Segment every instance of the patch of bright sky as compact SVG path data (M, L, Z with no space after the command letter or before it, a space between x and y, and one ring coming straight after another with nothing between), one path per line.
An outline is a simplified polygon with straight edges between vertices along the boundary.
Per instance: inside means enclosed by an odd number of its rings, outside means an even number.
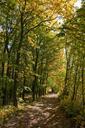
M75 10L81 8L81 4L82 0L77 0L77 1L74 5L74 10L77 11ZM58 20L58 23L62 25L64 23L63 18L62 16L58 15L56 19Z
M77 1L74 5L74 7L78 9L79 8L81 8L81 4L82 0L77 0Z
M3 31L2 26L0 26L0 32Z
M56 19L57 19L59 24L63 24L64 22L63 21L63 17L59 15L58 15Z

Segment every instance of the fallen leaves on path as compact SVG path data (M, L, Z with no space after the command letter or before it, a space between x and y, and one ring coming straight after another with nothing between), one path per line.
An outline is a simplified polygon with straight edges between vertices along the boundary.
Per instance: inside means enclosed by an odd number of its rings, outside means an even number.
M2 128L74 128L72 127L71 127L71 123L65 116L65 115L60 109L58 98L59 97L55 94L51 94L43 97L38 101L34 102L30 104L24 104L23 110L15 115L5 124L4 124Z

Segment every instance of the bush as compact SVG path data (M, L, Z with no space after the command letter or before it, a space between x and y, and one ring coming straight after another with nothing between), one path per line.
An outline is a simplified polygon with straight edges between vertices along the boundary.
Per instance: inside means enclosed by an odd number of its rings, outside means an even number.
M76 117L79 113L80 115L81 108L80 104L76 102L70 102L72 101L68 98L66 97L68 96L64 97L65 98L61 101L61 105L63 109L64 111L65 109L65 111L69 117Z
M67 117L70 117L76 126L77 128L79 126L81 128L85 128L85 110L83 111L82 112L82 107L77 101L71 102L70 97L69 99L66 95L63 100L62 98L61 101L61 109L65 112Z

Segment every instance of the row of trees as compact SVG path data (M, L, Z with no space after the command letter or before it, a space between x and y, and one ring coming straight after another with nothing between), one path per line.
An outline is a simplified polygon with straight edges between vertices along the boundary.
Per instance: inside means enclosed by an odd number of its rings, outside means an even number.
M85 12L85 2L82 1L82 7L79 9L77 11L73 19L69 20L65 25L64 23L63 30L65 33L65 39L64 37L65 43L65 49L66 65L66 71L65 84L64 91L63 93L65 97L67 94L67 97L66 97L72 106L73 108L73 106L77 107L74 109L77 110L84 116L85 112L85 77L84 79L85 73ZM72 114L75 115L75 112Z
M56 55L55 53L58 51L58 47L59 45L56 41L55 36L56 38L56 32L55 34L56 29L55 26L58 25L56 18L59 14L63 15L63 11L61 10L61 6L68 5L65 2L61 3L58 1L49 1L51 2L45 1L39 1L33 0L35 1L21 0L2 0L0 3L0 104L2 105L6 105L11 103L15 106L17 106L17 98L19 94L22 95L23 100L24 99L24 95L26 90L32 90L32 94L33 100L35 100L37 96L40 96L46 92L46 87L49 69L48 67L50 62L52 63ZM58 3L59 7L57 9L57 5ZM70 11L68 11L69 15Z
M0 2L0 105L6 105L11 103L15 106L17 106L17 101L20 94L24 100L25 91L31 91L32 96L33 100L42 95L46 93L46 88L48 83L50 79L54 81L54 85L58 84L56 85L62 90L64 95L68 94L68 99L74 103L80 98L79 104L81 104L84 112L85 101L84 72L85 74L84 67L85 63L84 38L85 34L84 33L84 29L85 25L84 20L85 20L84 15L85 8L84 1L82 8L78 10L74 16L73 14L74 12L73 7L75 0L70 0L68 4L66 1L58 0L43 1L37 0L30 1L28 0L5 0ZM64 80L65 70L65 66L64 62L66 58L66 70L65 83L64 90L62 85ZM58 22L62 20L63 26L61 29L61 23ZM64 57L64 52L66 53Z

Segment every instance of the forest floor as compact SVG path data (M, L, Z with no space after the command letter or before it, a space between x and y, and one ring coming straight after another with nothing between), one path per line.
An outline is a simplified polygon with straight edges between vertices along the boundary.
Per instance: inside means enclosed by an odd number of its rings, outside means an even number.
M16 115L15 115L9 120L8 121L6 124L4 124L2 128L73 128L71 123L70 119L67 118L64 112L61 111L58 99L58 96L55 94L51 94L46 96L45 96L38 100L38 101L30 103L30 104L25 103L24 106L23 110Z

